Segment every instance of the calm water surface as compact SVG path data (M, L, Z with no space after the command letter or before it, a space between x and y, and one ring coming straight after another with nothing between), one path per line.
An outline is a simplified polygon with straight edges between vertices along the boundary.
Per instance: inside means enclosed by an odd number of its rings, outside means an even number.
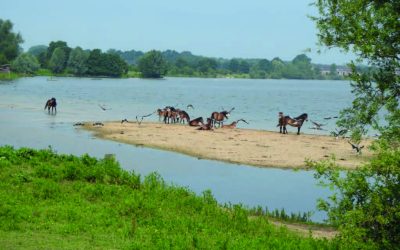
M50 145L58 152L80 155L86 153L101 158L108 153L113 153L124 168L145 175L157 171L168 182L189 188L199 194L209 188L219 202L241 203L247 206L266 206L270 209L283 208L288 212L298 212L315 211L316 200L329 194L328 190L318 187L311 171L299 171L259 168L198 159L175 153L131 146L115 142L96 139L90 133L74 128L72 124L79 121L96 121L128 119L133 120L135 116L148 114L160 107L171 105L184 108L191 103L195 108L188 111L192 118L200 116L207 117L214 111L235 107L230 120L243 119L249 121L249 125L241 123L239 127L276 130L278 111L295 116L307 111L310 119L325 123L328 131L333 130L335 120L324 120L323 117L334 116L352 101L349 83L345 81L269 80L203 79L181 78L170 78L162 80L124 79L110 79L94 80L87 78L55 78L57 81L48 81L46 77L22 78L12 82L0 82L0 145L11 145L18 147L46 148ZM48 115L43 109L45 101L52 96L56 97L58 102L58 115ZM302 129L305 133L329 133L326 131L315 131L309 128L312 124L305 124ZM327 217L323 212L314 212L313 220L320 221ZM159 117L153 116L148 121L157 121ZM104 106L109 110L103 111L98 105ZM288 127L289 132L295 132L295 128ZM286 150L290 150L290 144Z

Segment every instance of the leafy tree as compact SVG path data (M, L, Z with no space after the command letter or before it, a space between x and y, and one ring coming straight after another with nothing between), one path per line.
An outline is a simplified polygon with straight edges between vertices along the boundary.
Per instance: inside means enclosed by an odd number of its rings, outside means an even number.
M47 49L47 57L48 63L53 55L54 51L58 48L62 49L65 55L64 59L66 60L63 63L63 69L65 69L67 65L67 62L69 58L70 53L72 49L69 47L68 47L67 43L63 41L59 41L55 42L51 41Z
M32 74L36 72L40 67L40 65L36 57L31 54L27 53L24 53L20 55L13 61L12 65L12 69L16 71L17 72L29 74Z
M37 46L33 46L29 48L27 53L28 53L37 57L42 53L47 51L48 47L49 46L43 45L35 45Z
M339 238L344 244L355 249L397 249L400 245L400 154L400 148L392 149L381 146L377 154L371 162L362 167L357 170L347 172L345 176L341 173L338 166L332 162L308 163L317 170L316 177L321 179L322 184L329 187L335 191L328 201L324 200L320 200L318 205L319 209L324 210L328 213L330 223L338 227L341 232Z
M368 126L381 131L382 135L378 141L374 143L374 147L376 156L368 164L348 173L344 176L337 171L337 166L328 162L314 164L318 170L318 177L323 177L329 186L337 192L327 201L321 201L320 208L328 212L330 221L334 224L338 225L341 232L339 238L353 248L360 249L398 249L400 242L400 152L399 148L400 132L400 111L399 106L400 90L399 75L395 72L399 69L400 35L400 5L400 1L355 0L317 0L315 4L319 11L319 17L313 17L317 24L321 44L330 47L338 47L346 51L352 51L357 55L358 59L368 63L375 70L371 71L358 71L354 62L350 63L353 72L351 85L354 96L352 106L342 111L338 125L352 130L354 140L360 140L362 134L366 133ZM384 123L378 119L381 113L384 117Z
M141 72L143 77L148 78L160 78L164 76L166 74L167 70L167 65L160 51L153 50L144 54L140 59L138 63L138 67L140 72Z
M397 73L399 68L400 42L400 1L359 0L355 1L345 0L319 0L315 3L319 11L320 17L313 17L317 25L319 32L318 36L321 44L330 47L338 47L346 51L352 51L357 55L359 60L366 62L371 66L377 69L373 74L357 72L354 62L350 63L353 70L352 81L352 90L356 97L351 107L343 111L338 125L351 128L355 139L360 138L361 134L366 133L368 126L381 131L382 135L391 140L395 145L399 145L400 133L400 111L399 107L400 89L399 75ZM384 123L380 122L378 114L382 111L386 113Z
M239 71L239 65L240 63L238 59L231 59L229 62L228 66L228 70L229 70L233 73L238 73Z
M272 69L271 78L278 78L276 79L282 78L283 72L285 67L285 63L279 58L274 58L271 62Z
M305 54L300 54L302 55L297 55L292 61L290 64L286 65L286 68L283 75L287 78L294 79L312 79L314 78L314 74L313 67L311 63L311 59L306 56Z
M218 65L216 60L212 58L203 58L198 61L197 68L201 73L206 74L210 73L214 73L217 68Z
M127 73L128 67L125 61L115 54L102 53L100 49L95 49L91 51L89 56L87 60L87 68L88 66L87 74L95 76L108 76L115 77L120 76Z
M0 19L0 65L6 64L9 63L17 57L20 50L19 44L23 42L23 40L20 34L16 34L12 32L13 24L8 20L3 21L5 20Z
M89 56L89 52L83 51L81 47L77 47L71 51L69 59L67 64L67 68L68 72L72 73L79 76L83 75L87 72L88 68L87 65L87 61Z
M50 58L49 65L50 70L54 73L61 73L65 68L66 55L63 49L61 48L56 48L53 53L52 57Z

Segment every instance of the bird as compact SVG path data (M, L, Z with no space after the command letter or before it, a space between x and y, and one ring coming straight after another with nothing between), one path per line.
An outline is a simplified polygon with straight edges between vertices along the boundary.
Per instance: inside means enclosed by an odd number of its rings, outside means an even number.
M324 117L325 120L328 120L334 118L338 118L338 116L332 116L334 117L328 116L330 117Z
M352 146L352 150L354 150L359 154L361 154L361 149L364 148L364 144L363 146L359 146L358 144L354 144L349 141L347 142Z
M343 137L344 137L344 136L348 131L347 129L343 129L339 130L335 129L335 131L331 131L331 135L335 137L336 137L337 140L340 136Z
M327 124L323 124L315 122L311 120L310 120L314 125L313 129L322 130L322 126L325 126Z
M129 123L129 122L126 118L122 120L121 119L121 124L125 122Z
M78 123L73 124L73 126L82 126L85 124L81 122L76 122Z
M109 110L111 110L109 108L105 108L105 107L99 104L98 106L104 111Z
M194 109L194 106L192 104L188 104L186 108L189 109L190 108Z

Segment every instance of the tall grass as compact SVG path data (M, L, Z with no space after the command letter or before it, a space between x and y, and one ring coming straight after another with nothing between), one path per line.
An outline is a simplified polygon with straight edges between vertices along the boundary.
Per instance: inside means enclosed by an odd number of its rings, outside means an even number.
M54 153L51 149L43 150L35 150L27 148L16 150L11 147L0 147L0 248L9 249L35 249L39 248L54 249L66 248L71 249L93 248L104 249L338 249L338 242L299 236L285 229L272 226L264 214L249 220L251 211L235 204L226 209L217 203L210 191L206 191L200 196L185 188L167 185L159 175L155 173L143 177L135 173L122 170L113 157L98 159L85 155L79 157Z

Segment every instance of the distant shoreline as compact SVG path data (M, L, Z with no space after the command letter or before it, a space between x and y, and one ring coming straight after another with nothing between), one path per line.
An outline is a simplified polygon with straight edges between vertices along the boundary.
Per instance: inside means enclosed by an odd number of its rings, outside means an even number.
M86 123L83 128L93 132L96 137L134 145L176 152L203 159L217 160L237 164L242 164L260 167L267 167L291 169L306 169L305 159L318 161L328 159L335 154L337 164L343 169L353 169L365 162L371 157L372 153L365 148L361 156L351 150L351 146L343 139L336 140L335 138L328 136L303 134L299 135L292 133L284 135L277 132L249 129L216 129L212 131L198 131L195 127L173 124L168 124L149 122L137 123L105 122L103 126L92 126L92 123ZM372 141L367 139L363 145L368 146Z

